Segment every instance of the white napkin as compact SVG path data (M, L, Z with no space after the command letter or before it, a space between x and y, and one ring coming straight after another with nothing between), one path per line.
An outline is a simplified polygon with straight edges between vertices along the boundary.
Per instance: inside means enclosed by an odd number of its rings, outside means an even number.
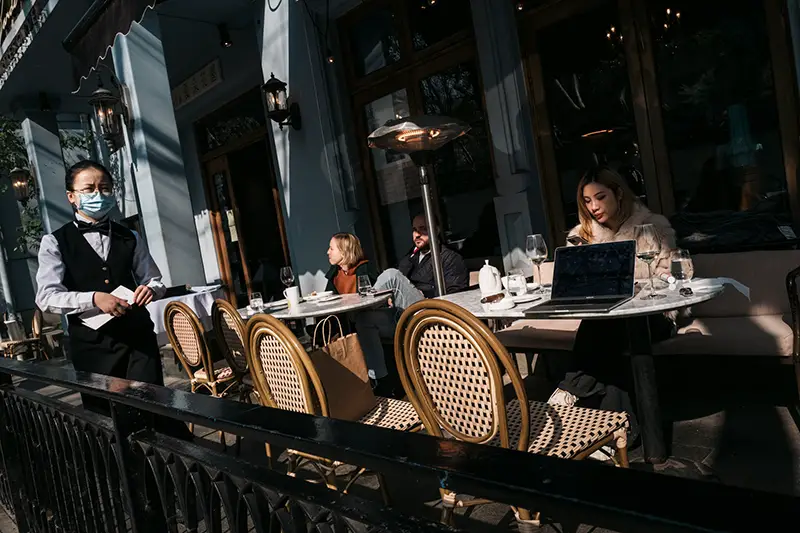
M113 315L104 313L98 308L95 308L80 315L80 318L85 325L93 330L97 330L110 321L115 318ZM125 300L132 306L134 302L134 292L123 286L119 286L111 293L112 295Z
M213 292L219 290L221 287L221 285L212 285L208 286L194 286L189 289L190 292L195 293L200 293Z
M731 278L721 277L716 278L709 278L695 279L690 282L689 285L693 290L701 290L705 289L709 290L715 287L726 285L732 286L749 300L750 300L750 289L745 285Z

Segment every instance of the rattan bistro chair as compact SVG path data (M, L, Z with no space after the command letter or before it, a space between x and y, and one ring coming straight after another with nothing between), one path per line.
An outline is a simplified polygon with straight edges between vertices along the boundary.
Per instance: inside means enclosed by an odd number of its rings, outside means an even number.
M237 310L232 304L225 300L217 299L212 306L212 321L219 347L240 386L240 400L249 401L251 392L253 391L252 380L249 373L246 353L247 349L246 334L246 327Z
M627 414L575 407L555 406L528 400L522 379L516 365L505 348L482 322L462 308L447 301L427 299L409 307L400 319L395 338L395 352L397 365L404 388L429 433L438 437L449 436L459 440L569 459L584 459L602 446L612 442L616 445L615 463L628 467L626 434L628 425ZM452 523L453 509L491 503L487 500L464 499L442 488L443 522ZM522 531L539 525L539 515L524 509L514 509ZM504 395L503 372L509 375L514 398L508 404Z
M190 380L192 393L205 388L213 397L224 397L237 389L236 375L225 359L214 364L205 339L205 331L197 315L186 305L180 302L170 302L166 307L164 315L165 327L170 342L186 372Z
M320 416L329 416L327 397L323 385L307 352L293 333L279 319L261 313L248 321L249 350L247 354L250 371L260 402L264 406ZM375 407L358 421L363 424L402 431L413 430L419 426L420 421L413 407L409 402L387 398L378 397ZM349 465L293 450L288 450L290 460L289 474L293 476L302 464L309 463L329 488L337 490L338 468ZM347 477L343 492L347 492L352 485L367 470L357 467ZM378 478L383 499L388 502L384 479L380 473L374 473ZM265 450L272 465L272 451L268 443Z

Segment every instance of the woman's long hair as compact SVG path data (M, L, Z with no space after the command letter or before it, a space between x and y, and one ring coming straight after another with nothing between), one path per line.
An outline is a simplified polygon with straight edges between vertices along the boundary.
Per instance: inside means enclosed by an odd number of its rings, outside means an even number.
M619 205L616 216L622 223L630 217L636 205L639 201L623 177L609 167L601 166L588 170L581 179L578 185L577 194L578 211L580 226L579 235L588 241L593 242L592 222L595 220L584 200L584 188L591 183L596 183L608 187L612 192Z
M333 238L336 242L342 255L343 263L349 268L355 267L365 259L365 255L359 239L354 234L342 232L333 235Z

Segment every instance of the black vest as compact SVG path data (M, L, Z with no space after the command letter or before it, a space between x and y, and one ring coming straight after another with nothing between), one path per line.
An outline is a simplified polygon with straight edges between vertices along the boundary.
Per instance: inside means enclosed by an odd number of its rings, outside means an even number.
M97 254L78 229L74 223L70 222L54 232L53 235L57 241L65 268L63 283L67 290L81 292L104 292L109 293L121 285L133 291L137 286L133 273L133 260L136 243L136 238L134 233L121 225L111 222L110 249L105 261Z
M58 244L65 270L62 283L69 291L84 292L111 292L121 285L135 292L137 284L133 271L133 259L137 242L135 234L131 230L111 221L109 250L106 261L102 259L87 241L72 221L52 233ZM105 335L127 344L133 344L142 337L155 337L154 327L146 308L134 306L123 317L115 319L96 332L85 326L76 314L69 315L70 335L74 344L82 339L98 343Z

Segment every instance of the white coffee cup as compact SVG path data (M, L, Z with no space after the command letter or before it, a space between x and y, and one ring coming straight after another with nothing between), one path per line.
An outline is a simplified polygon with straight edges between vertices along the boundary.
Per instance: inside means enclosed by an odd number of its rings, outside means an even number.
M284 296L288 301L290 308L297 307L300 302L300 290L298 286L290 287L283 292Z

